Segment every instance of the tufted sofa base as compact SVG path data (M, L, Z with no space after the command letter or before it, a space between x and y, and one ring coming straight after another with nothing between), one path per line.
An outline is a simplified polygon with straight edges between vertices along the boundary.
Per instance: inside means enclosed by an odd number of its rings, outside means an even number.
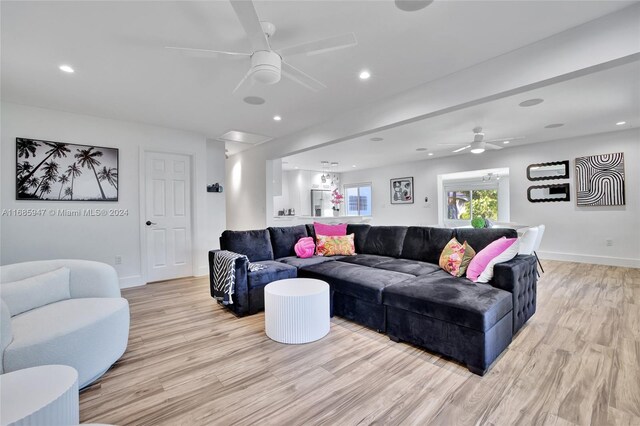
M465 364L471 372L482 376L512 340L512 315L511 310L506 314L490 329L483 331L473 329L412 312L392 307L387 307L387 325L386 332L393 341L404 341L446 356Z
M334 292L333 297L333 314L350 320L380 332L385 332L386 324L386 310L384 305L371 303L362 300L339 292Z

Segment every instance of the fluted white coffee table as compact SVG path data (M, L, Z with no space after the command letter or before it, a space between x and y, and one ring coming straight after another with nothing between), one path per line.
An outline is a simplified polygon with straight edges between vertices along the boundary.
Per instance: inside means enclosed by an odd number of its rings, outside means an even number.
M293 278L273 282L267 285L264 290L265 302L265 330L268 337L280 343L297 344L312 342L320 339L328 333L330 328L330 306L329 285L325 282L320 280L304 278Z
M73 367L60 365L44 365L15 371L0 375L0 404L2 408L0 412L0 425L77 425L79 421L78 373Z

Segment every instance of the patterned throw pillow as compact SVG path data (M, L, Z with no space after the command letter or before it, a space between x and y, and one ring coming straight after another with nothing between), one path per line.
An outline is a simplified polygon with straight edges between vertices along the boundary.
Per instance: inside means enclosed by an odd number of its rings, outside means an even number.
M345 236L331 236L317 235L317 255L322 256L351 255L355 255L354 235L353 233Z
M475 255L476 254L473 248L465 241L464 244L460 244L454 236L447 244L443 250L439 260L439 266L444 270L456 277L459 277L464 275L470 262Z

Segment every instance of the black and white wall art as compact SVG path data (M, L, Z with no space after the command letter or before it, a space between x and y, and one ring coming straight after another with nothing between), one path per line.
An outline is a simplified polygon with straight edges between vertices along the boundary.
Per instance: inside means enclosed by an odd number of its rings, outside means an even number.
M72 201L118 201L118 149L23 138L16 138L16 200Z
M391 204L409 204L414 203L414 186L413 177L405 177L399 178L391 179L390 183L391 199Z
M624 153L606 154L575 158L576 174L577 206L618 206L625 205L625 184L624 161Z

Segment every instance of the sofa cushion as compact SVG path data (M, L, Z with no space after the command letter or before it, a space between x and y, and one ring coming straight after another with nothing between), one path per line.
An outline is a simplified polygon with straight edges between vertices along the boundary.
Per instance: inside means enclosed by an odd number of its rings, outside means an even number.
M439 266L430 263L413 260L401 259L395 259L375 265L374 268L409 274L416 276L425 275L440 270Z
M393 260L394 258L387 256L374 255L366 254L358 254L354 256L346 256L340 259L340 261L348 263L360 265L364 266L373 267L379 264Z
M70 268L63 267L50 272L36 275L18 281L10 282L3 282L1 286L2 296L3 299L9 309L11 317L33 309L63 300L70 299L70 291L69 280Z
M73 366L78 372L78 381L80 388L84 387L111 365L123 354L127 346L129 326L129 312L127 299L122 298L82 298L64 300L31 310L12 318L12 324L14 339L6 348L4 354L4 362L5 372L41 365L58 364Z
M260 270L247 273L248 286L250 289L263 286L271 282L284 279L297 277L297 268L278 261L259 261L260 264L266 267L266 268Z
M234 231L225 230L220 237L220 246L222 250L226 250L246 255L250 262L255 262L274 259L274 256L269 232L266 228L262 230Z
M331 285L333 290L362 300L367 302L381 304L382 302L382 291L386 286L403 281L410 278L415 278L411 275L372 268L364 266L351 264L340 261L334 262L327 262L302 268L301 272L304 276L317 278L326 281Z
M387 256L398 258L401 254L404 240L407 229L406 227L396 226L376 226L369 229L363 249L359 253Z
M355 234L354 240L356 253L361 253L364 247L365 241L371 226L367 224L347 224L347 234Z
M384 304L393 307L420 314L480 331L487 331L501 319L512 311L512 297L509 292L495 288L487 284L476 284L464 278L456 278L443 271L438 271L431 274L413 278L394 285L386 286L384 293Z
M488 245L492 242L502 237L511 238L517 238L517 234L516 230L509 228L495 228L485 229L463 228L455 228L456 239L461 243L467 242L474 250L477 253L484 249Z
M296 256L291 256L278 259L276 260L279 262L296 267L296 268L300 268L330 261L334 261L341 258L340 256L327 257L315 255L309 258L300 258Z
M402 249L401 257L405 259L410 259L423 261L435 264L438 264L442 251L449 241L453 238L454 230L446 228L422 227L408 227Z
M307 231L305 225L297 225L299 226L285 227L271 227L267 228L269 232L273 251L274 258L281 258L296 255L294 247L295 245L301 238L308 237Z

